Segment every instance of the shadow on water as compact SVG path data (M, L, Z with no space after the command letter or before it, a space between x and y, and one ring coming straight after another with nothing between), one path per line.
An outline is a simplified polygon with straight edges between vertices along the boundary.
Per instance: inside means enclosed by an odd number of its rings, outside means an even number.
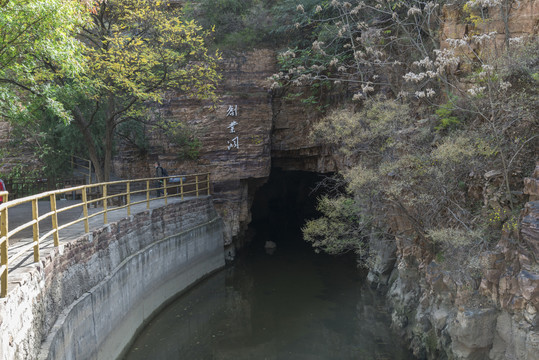
M253 225L255 229L251 245L242 252L234 264L208 278L182 295L153 319L136 339L126 355L124 360L153 359L210 359L221 360L266 359L271 360L300 359L353 359L398 360L413 359L404 344L400 344L390 329L390 317L386 310L383 297L364 282L365 276L357 271L354 257L336 257L314 253L309 245L301 240L300 226L293 224L297 218L286 212L279 213L281 225L268 227L273 222L254 211ZM265 253L264 244L268 239L278 244L273 254Z

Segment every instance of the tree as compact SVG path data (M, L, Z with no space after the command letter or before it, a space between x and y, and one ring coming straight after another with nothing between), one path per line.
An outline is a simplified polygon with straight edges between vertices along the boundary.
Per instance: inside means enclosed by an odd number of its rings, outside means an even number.
M284 75L275 76L276 85L308 85L314 82L326 81L347 83L355 94L355 99L361 99L383 87L389 88L396 93L401 91L402 80L398 79L399 73L406 69L409 63L419 61L439 47L437 30L439 23L440 6L439 1L427 2L419 0L394 1L390 0L354 1L340 1L335 0L316 4L308 1L306 5L298 5L296 11L304 16L296 22L295 27L310 29L311 41L308 47L291 49L281 54L280 61Z
M82 54L82 45L75 37L77 30L86 20L87 8L77 0L5 0L0 2L0 115L12 119L32 119L32 110L38 108L51 110L66 121L70 116L56 98L57 87L54 80L64 76L75 77L84 70L85 59Z
M209 54L204 44L208 33L193 21L184 20L181 10L169 6L167 2L147 0L107 0L99 2L91 16L92 22L84 27L80 35L85 44L85 54L88 59L88 69L84 77L71 79L65 83L65 99L76 99L67 105L72 111L74 122L86 140L89 156L96 168L98 180L108 180L110 176L114 134L119 125L128 121L139 121L148 117L152 104L159 103L168 91L179 91L182 95L205 99L215 99L216 82L220 77L217 71L218 54ZM101 121L105 133L96 137L91 128ZM101 144L104 154L104 160L100 157L99 150Z

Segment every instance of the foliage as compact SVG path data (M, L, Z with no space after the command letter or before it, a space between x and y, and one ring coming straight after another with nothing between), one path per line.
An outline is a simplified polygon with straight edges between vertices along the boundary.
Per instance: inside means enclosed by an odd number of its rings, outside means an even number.
M41 173L31 168L26 164L21 163L17 163L10 171L9 173L4 174L0 173L0 179L6 180L7 179L18 182L24 182L25 179L34 179L40 177Z
M460 125L461 121L458 117L454 115L455 108L450 102L442 104L435 112L439 119L438 125L434 128L439 131L444 130L457 128Z
M275 0L271 1L251 0L202 0L188 2L185 7L186 13L191 19L195 19L206 29L215 29L213 41L215 45L224 50L244 50L259 46L278 47L288 46L292 47L299 46L303 48L313 40L313 30L309 25L310 21L297 11L298 4L297 0ZM302 5L306 12L315 13L315 9L321 2L317 0L305 0Z
M265 39L270 20L268 9L265 2L258 0L203 0L196 2L192 2L186 5L186 14L189 18L197 20L202 27L215 30L213 41L222 49L230 50L239 49L239 50L259 45Z
M299 51L308 50L313 41L316 40L319 34L322 30L311 17L321 18L324 14L324 16L330 17L338 14L326 5L327 1L311 0L305 0L300 2L293 0L283 0L281 1L276 1L274 6L271 8L272 22L272 26L269 31L272 38L279 39L278 46L287 46L290 48L294 48ZM324 6L322 11L317 10L319 6ZM308 57L303 58L308 62Z
M324 251L331 254L338 254L353 251L360 257L366 257L367 247L364 240L364 235L361 230L365 226L364 219L359 217L360 211L358 204L354 199L344 196L332 198L324 196L319 199L317 210L323 214L320 218L308 221L302 229L303 233L304 239L312 244L316 251Z
M460 251L463 259L475 252L467 252L462 249L481 249L488 244L484 230L483 212L467 198L466 191L473 180L469 174L487 172L499 156L499 150L502 145L488 130L489 123L475 122L460 130L454 129L443 134L435 130L437 119L433 118L430 126L428 121L416 121L407 105L381 97L375 97L365 101L362 108L357 111L347 108L334 111L313 127L312 135L316 141L333 146L335 152L344 155L351 167L341 170L347 183L348 196L353 196L357 209L368 208L370 216L383 222L389 208L407 218L416 234L434 242L445 251ZM330 227L331 217L325 214L320 219L312 220L304 229L304 237L316 246L333 252L341 246L351 246L351 242L339 238L339 229L346 229L345 225L354 226L354 222L346 222L346 217L339 217L337 229ZM361 227L355 238L362 255L369 253L365 240L375 231L371 227Z
M486 32L487 16L479 1L468 1L465 10L475 29L462 39L445 39L443 48L437 41L441 2L424 2L408 0L395 3L391 1L330 1L319 5L313 10L298 4L297 12L305 18L295 26L309 30L311 43L307 46L292 48L280 54L281 72L273 76L274 89L296 86L304 87L322 83L347 84L351 99L358 105L330 112L313 130L313 137L319 144L329 144L349 167L340 170L348 184L348 191L361 205L372 210L372 216L383 220L388 208L407 219L415 236L431 241L437 236L436 229L448 229L445 234L467 234L473 245L461 243L455 235L452 247L478 250L483 247L485 237L483 216L496 202L485 201L486 209L481 209L476 200L467 196L467 189L478 185L478 175L498 168L504 179L492 193L503 208L515 209L513 190L522 184L514 177L515 169L530 169L534 159L533 150L537 140L537 84L533 74L537 73L537 38L530 38L527 45L505 33L506 47L501 52L493 33ZM385 93L386 97L380 97L375 93ZM464 77L461 69L469 70ZM496 2L491 6L506 6Z
M146 134L147 130L147 127L145 123L138 121L130 120L132 121L127 121L119 125L116 133L118 138L137 149L139 156L146 156L150 148L149 141Z
M11 123L9 153L10 158L22 159L23 173L34 172L36 177L55 178L66 176L71 169L70 164L71 155L75 154L88 158L84 144L85 140L82 133L75 127L58 120L57 114L49 109L43 109L35 103L28 103L26 114L19 113L17 117L11 117ZM103 127L95 126L90 129L96 137L103 133ZM59 102L63 102L62 87L58 87L57 98ZM29 161L28 154L33 154L30 158L35 161ZM83 100L71 98L71 101ZM11 170L15 174L16 168ZM81 101L80 106L84 105Z
M125 123L145 122L153 116L149 108L163 100L167 91L179 91L182 96L214 100L216 83L220 77L217 70L218 53L210 54L205 47L205 41L209 34L193 21L185 18L179 9L168 6L168 2L144 0L61 1L51 0L28 1L24 0L4 3L0 16L0 115L9 116L15 128L46 164L45 172L62 172L64 155L72 151L89 156L96 167L96 174L100 180L108 179L115 137L127 133L117 128ZM135 125L129 133L138 145L144 148L144 140L137 135ZM63 120L67 127L57 120Z
M176 146L178 153L178 159L194 160L198 157L202 144L198 137L195 128L185 123L163 119L158 122L157 129L165 134L168 139Z
M486 229L482 227L473 228L451 227L443 227L430 229L427 235L437 249L437 254L436 261L447 269L457 272L459 271L470 272L476 275L484 270L478 260L478 254L487 249L488 250L490 237ZM444 258L445 253L448 257Z
M18 1L8 1L0 5L0 115L13 119L30 116L35 108L46 108L65 121L69 120L69 115L55 97L58 87L53 81L64 76L76 77L85 70L85 60L82 53L82 45L76 37L77 29L86 22L88 10L77 0L20 0Z
M403 2L383 1L357 1L345 2L335 1L319 3L314 7L298 5L296 11L303 17L303 21L297 21L295 26L310 30L311 34L307 37L311 42L296 49L290 49L283 53L282 67L283 75L278 74L274 79L278 85L291 83L295 85L306 85L326 80L349 83L355 92L354 99L358 100L364 98L377 89L384 87L395 89L402 84L394 83L398 73L406 69L408 63L419 61L437 47L437 27L440 9L439 2L424 3L416 0L408 0ZM423 84L431 83L434 88L436 83L426 78ZM303 56L307 51L316 56ZM296 59L300 59L300 68Z
M408 106L381 98L369 99L358 113L349 108L335 111L329 114L324 120L313 127L312 135L316 141L334 145L337 151L347 156L368 153L379 160L386 156L391 156L397 144L396 139L399 135L399 131L410 126L412 122Z
M443 244L450 246L464 246L474 244L483 240L484 239L484 235L481 230L469 231L461 229L455 228L438 228L429 230L428 234L434 243L438 243Z

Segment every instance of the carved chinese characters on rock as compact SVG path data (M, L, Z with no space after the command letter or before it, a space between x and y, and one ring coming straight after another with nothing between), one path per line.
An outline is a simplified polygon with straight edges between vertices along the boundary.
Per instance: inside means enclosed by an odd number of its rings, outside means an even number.
M239 149L239 135L227 140L227 149L230 150L236 148L234 149ZM237 117L238 113L238 110L237 105L229 105L227 110L226 117ZM239 124L237 121L233 120L228 124L227 129L229 129L229 134L235 134L236 132L236 128Z
M228 126L229 130L230 128L230 133L235 133L235 126L239 124L235 121L232 121Z

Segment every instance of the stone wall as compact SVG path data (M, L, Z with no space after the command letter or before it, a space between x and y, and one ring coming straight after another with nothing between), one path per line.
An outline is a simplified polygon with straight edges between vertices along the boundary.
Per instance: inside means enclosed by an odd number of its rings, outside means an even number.
M211 197L170 204L161 208L146 211L109 225L52 250L42 261L29 268L15 270L10 275L14 279L19 279L18 284L10 287L7 297L0 300L0 359L115 359L135 333L152 315L157 309L179 292L197 280L224 265L222 224L213 207Z

